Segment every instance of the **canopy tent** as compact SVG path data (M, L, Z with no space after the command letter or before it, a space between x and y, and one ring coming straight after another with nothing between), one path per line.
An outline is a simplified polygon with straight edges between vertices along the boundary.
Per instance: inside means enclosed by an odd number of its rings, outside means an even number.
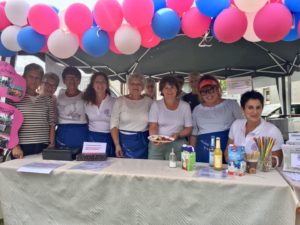
M80 49L73 57L66 59L59 59L49 53L46 54L54 60L65 65L75 66L82 69L88 73L95 71L103 71L107 73L111 79L118 79L124 83L126 75L133 72L140 73L159 79L163 75L176 73L183 74L187 74L194 71L198 71L202 74L214 74L222 78L247 75L256 76L278 77L290 75L296 70L300 70L300 40L292 42L286 42L266 43L264 42L254 43L243 40L232 44L224 44L211 37L204 39L190 39L183 35L179 35L178 37L172 40L164 41L156 47L151 49L142 48L133 55L120 55L110 52L102 57L91 57Z

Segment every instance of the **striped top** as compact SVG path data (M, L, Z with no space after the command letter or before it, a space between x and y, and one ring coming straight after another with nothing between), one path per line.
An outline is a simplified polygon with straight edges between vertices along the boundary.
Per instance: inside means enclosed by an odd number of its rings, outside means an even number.
M43 143L48 144L50 140L49 139L50 125L55 125L55 121L53 103L51 98L47 96L30 96L26 94L22 101L14 104L18 109L22 112L24 119L23 123L19 131L19 140L20 138L19 144L30 144Z

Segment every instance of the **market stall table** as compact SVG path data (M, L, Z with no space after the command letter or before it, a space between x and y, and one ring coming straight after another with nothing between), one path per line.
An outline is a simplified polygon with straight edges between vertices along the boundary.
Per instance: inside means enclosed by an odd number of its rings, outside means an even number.
M20 167L32 162L43 162L40 155L18 160L9 161L0 165L0 196L5 224L16 224L107 224L152 224L156 225L163 224L211 224L216 225L220 224L251 225L257 224L284 225L295 224L295 214L297 203L295 194L289 185L276 170L268 173L260 173L227 179L202 177L195 177L195 172L188 172L178 168L173 169L168 167L168 161L141 160L109 158L110 165L98 171L74 170L70 168L83 162L62 162L66 164L53 171L50 175L23 173L15 171Z

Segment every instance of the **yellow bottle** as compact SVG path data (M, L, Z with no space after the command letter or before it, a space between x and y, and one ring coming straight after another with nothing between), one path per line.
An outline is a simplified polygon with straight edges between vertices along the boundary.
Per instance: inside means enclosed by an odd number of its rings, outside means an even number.
M222 151L220 147L220 137L217 137L216 140L216 147L214 151L214 169L217 170L222 170Z

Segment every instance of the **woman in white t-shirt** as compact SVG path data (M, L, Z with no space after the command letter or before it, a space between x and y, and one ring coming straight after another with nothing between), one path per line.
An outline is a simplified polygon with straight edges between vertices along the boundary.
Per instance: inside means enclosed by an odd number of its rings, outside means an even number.
M137 158L144 159L148 158L148 138L147 140L149 134L148 129L148 115L152 101L152 99L146 96L143 96L142 93L145 83L145 79L143 75L137 74L133 74L128 77L128 86L129 94L124 96L119 97L116 101L113 107L110 126L111 130L111 134L115 145L116 157Z
M221 147L222 151L225 151L228 139L228 134L231 124L237 119L243 118L242 112L238 103L234 100L222 99L222 92L220 84L218 80L214 77L210 75L205 75L198 81L198 88L201 104L194 108L192 117L193 119L193 128L192 135L190 139L190 144L195 146L196 154L196 162L209 162L209 149L211 142L211 136L220 137L221 143ZM225 162L225 156L222 161Z
M259 92L255 91L248 91L241 96L240 102L246 119L240 119L235 121L230 128L228 144L233 144L238 145L245 146L246 153L250 153L254 150L257 150L257 146L254 142L254 137L260 137L264 136L267 137L271 137L275 139L275 143L272 149L272 155L278 157L281 163L283 156L283 154L280 146L284 143L282 135L279 129L274 125L262 119L261 116L263 110L264 102L264 97ZM227 159L227 150L225 155Z
M93 74L87 87L83 95L83 99L85 102L85 113L88 119L88 125L89 129L87 139L87 141L92 142L102 142L106 143L106 152L107 156L111 157L115 157L115 149L112 138L110 132L110 123L112 108L116 98L110 97L109 82L107 75L101 72L98 72Z
M192 130L192 125L191 110L189 104L177 98L180 88L178 83L175 77L171 76L167 76L163 77L159 84L159 90L164 98L162 100L156 101L152 103L149 115L149 131L150 135L164 135L169 136L174 138L174 141L170 143L160 144L153 142L149 142L149 159L167 160L172 149L173 148L176 155L180 160L181 146L187 142L185 138L189 136Z
M57 98L58 118L58 125L56 133L56 147L61 148L83 148L83 142L86 141L87 132L88 130L84 107L84 102L82 98L82 94L78 87L80 83L81 79L81 73L77 68L73 67L67 67L63 70L62 75L63 81L67 89L61 91Z

